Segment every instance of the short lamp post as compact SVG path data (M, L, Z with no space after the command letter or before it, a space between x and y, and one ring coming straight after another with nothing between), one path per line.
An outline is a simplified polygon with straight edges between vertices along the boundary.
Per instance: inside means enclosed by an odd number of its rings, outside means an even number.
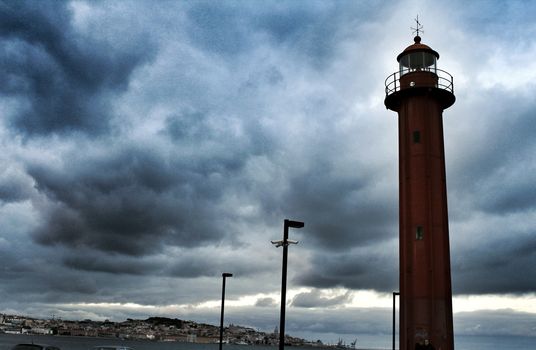
M276 247L283 247L282 279L281 300L280 326L279 329L280 334L279 345L279 350L284 350L285 334L285 319L286 297L287 268L288 244L297 244L298 241L288 239L288 228L303 228L305 223L286 219L284 221L284 233L283 240L271 241Z
M223 332L224 312L224 306L225 294L226 278L230 277L234 276L230 273L222 273L223 282L222 289L222 296L221 309L220 328L219 349L220 350L222 350L223 338Z
M395 343L396 325L396 321L395 317L396 313L396 296L401 294L398 292L393 292L393 304L392 323L392 349L395 350Z

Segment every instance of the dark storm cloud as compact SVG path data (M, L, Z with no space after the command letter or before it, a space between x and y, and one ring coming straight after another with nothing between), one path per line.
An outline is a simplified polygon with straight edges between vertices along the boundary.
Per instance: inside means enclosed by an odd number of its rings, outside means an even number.
M215 52L221 54L235 54L239 53L252 44L251 40L242 22L247 17L245 11L241 6L221 4L217 6L210 2L200 1L202 2L194 2L187 10L191 24L189 27L189 34L194 44L199 45L205 50Z
M233 271L234 275L240 278L247 278L270 269L270 262L265 260L250 261L247 256L254 252L248 252L247 247L242 247L240 252L234 251L230 248L227 249L228 254L212 254L211 258L207 260L207 251L202 248L196 249L192 247L188 247L173 254L169 253L165 255L159 254L145 257L114 254L85 249L70 249L62 259L62 263L65 267L82 272L93 272L114 275L149 276L155 276L191 279L201 277L211 277L220 276L223 270Z
M58 257L62 255L58 250L52 254L48 251L37 246L32 246L28 250L28 242L23 240L20 242L16 241L6 246L0 244L0 254L4 260L3 267L0 271L0 281L2 285L0 292L0 298L9 304L19 302L23 303L42 302L56 302L96 294L98 287L94 278L87 274L82 274L64 269L58 264Z
M342 295L331 297L327 297L322 295L318 290L315 289L310 292L299 293L295 296L291 302L291 305L295 307L306 308L319 308L340 306L342 304L349 302L351 298L351 292L349 291Z
M39 254L39 258L33 257L26 257L23 264L17 263L11 263L6 266L10 271L1 275L4 280L4 286L2 292L2 298L8 302L16 300L20 302L32 302L36 301L45 302L53 302L67 301L79 298L87 298L88 295L94 295L100 290L94 278L86 274L80 274L63 270L56 267L54 258ZM16 257L20 259L20 255Z
M397 247L384 244L396 238L396 203L386 188L377 185L377 180L369 169L362 171L356 170L356 176L350 179L337 175L332 166L319 159L310 172L298 174L291 182L290 188L283 198L284 212L292 213L292 218L306 221L306 228L299 230L292 230L291 235L302 240L301 244L313 249L309 268L301 272L295 283L320 288L346 287L352 289L371 288L383 291L391 291L396 282L397 268L395 256ZM371 187L375 187L379 190L373 193L369 192Z
M536 260L536 233L534 230L524 233L512 233L512 237L505 237L500 239L492 238L484 242L480 242L477 247L461 247L462 251L457 252L452 263L453 277L453 290L456 294L515 293L521 294L533 292L536 288L536 270L533 265Z
M228 248L228 252L213 256L207 260L207 254L202 251L185 251L180 254L180 258L176 258L173 262L169 263L164 272L167 275L175 277L190 278L201 276L217 276L221 275L222 271L232 271L234 276L240 278L246 278L254 276L261 272L265 272L271 268L270 260L250 259L256 252L245 246L237 248Z
M308 242L318 248L336 251L346 250L350 247L377 243L393 237L392 229L396 222L396 203L390 195L385 193L389 190L377 185L378 180L374 176L374 171L370 169L361 169L358 164L355 169L355 176L350 178L336 172L335 167L330 158L336 159L336 152L320 155L311 154L307 155L311 165L305 172L294 173L290 182L289 190L285 192L282 200L283 212L292 213L295 217L307 222L306 235ZM379 192L370 192L370 187L377 187ZM330 140L324 140L326 148Z
M536 132L536 121L534 117L536 106L528 101L498 88L488 91L480 97L486 101L493 99L504 101L497 109L493 110L482 101L476 109L483 109L482 115L476 116L477 122L484 124L478 131L473 133L467 143L463 153L459 154L457 158L448 160L456 170L449 179L449 189L455 193L470 194L476 210L480 210L497 215L505 215L516 212L536 210L536 186L532 186L536 145L536 141L533 136ZM474 145L472 140L479 140L478 144ZM494 122L486 122L490 119L497 120Z
M295 52L301 60L307 62L316 68L325 68L331 64L333 57L339 53L339 43L353 33L353 29L366 18L374 17L376 13L373 5L369 3L347 2L334 2L308 1L304 7L304 3L299 1L284 7L275 8L253 17L252 25L267 35L276 46ZM359 14L356 18L355 14Z
M3 267L0 271L0 277L5 283L2 285L5 286L10 280L14 281L21 278L24 274L33 270L31 260L31 256L26 256L20 251L11 247L0 246L0 252L5 262Z
M458 138L457 146L462 150L453 155L447 153L447 162L452 165L448 175L449 205L451 227L453 292L459 294L504 293L524 293L533 291L536 287L535 251L536 233L528 223L536 209L536 195L534 183L536 144L533 136L536 132L536 123L533 117L535 108L532 102L498 87L478 95L476 104L473 109L483 111L474 116L475 122L467 125L481 125L478 129L461 130L461 135L449 135ZM486 101L501 100L501 105L490 107ZM446 118L445 127L455 127Z
M131 74L135 68L152 57L154 48L140 36L136 40L143 40L135 45L117 45L117 41L124 41L126 38L94 37L76 31L72 24L72 17L68 2L42 1L37 2L25 1L5 1L0 4L0 40L2 49L0 51L0 78L6 83L2 84L1 95L18 98L21 106L9 116L11 123L19 131L30 135L80 131L94 134L106 131L111 117L108 110L110 94L125 90Z
M167 117L166 122L166 127L165 131L171 136L171 138L177 141L185 141L190 142L205 136L207 131L205 123L206 119L206 114L199 111L185 111L185 112Z
M158 269L158 265L154 262L140 260L137 256L136 258L121 256L111 256L102 254L100 255L93 251L90 257L85 250L86 255L82 255L82 252L78 252L80 255L72 255L68 256L63 259L63 264L67 267L80 271L103 272L113 274L122 274L141 275L152 274Z
M222 270L235 273L227 288L230 299L279 292L280 255L268 242L280 236L284 217L305 221L305 228L291 231L290 237L301 241L290 253L291 287L366 289L389 292L397 289L397 237L396 118L381 105L383 75L391 72L399 43L395 37L412 38L394 32L401 26L394 13L407 11L407 4L380 6L375 2L274 1L262 6L245 1L217 3L211 2L69 2L5 2L0 5L0 89L3 119L10 130L0 130L7 170L0 170L0 254L5 260L0 272L2 308L69 315L91 314L101 317L146 317L148 313L175 313L175 304L187 305L179 315L213 323L219 310L197 308L202 303L220 298ZM456 145L455 152L447 154L453 227L463 229L451 232L454 293L521 293L534 291L534 232L529 229L534 206L534 109L530 98L517 97L519 90L496 91L478 86L476 96L462 86L455 106L469 111L457 124L471 126L469 132L445 140ZM344 334L390 332L391 309L338 308L352 292L332 297L323 290L297 295L287 319L290 333L307 330L316 335L329 330ZM230 308L229 321L272 330L277 323L279 300L258 297L256 307ZM485 63L440 51L468 70L467 80L477 81L475 63ZM444 121L447 129L453 117L450 109ZM144 306L130 309L124 303L136 303ZM478 33L471 33L476 43L483 39ZM381 73L388 58L390 68ZM531 96L532 86L522 87Z
M356 19L348 15L350 9L359 10L361 14L370 13L371 8L366 5L343 3L328 3L317 1L307 2L306 6L301 2L280 7L276 6L268 9L262 7L252 6L246 2L242 3L224 3L216 6L211 2L200 1L192 3L187 10L189 21L188 32L193 44L199 46L204 50L222 55L237 55L258 46L260 40L269 39L270 44L288 50L306 62L317 68L322 68L329 64L337 49L338 39L347 34L344 29L348 28L342 23L349 23Z
M199 110L186 110L166 116L165 128L161 133L170 137L176 147L195 148L195 159L190 159L190 167L202 168L206 172L216 172L219 167L223 167L222 171L240 171L249 157L256 154L270 153L269 146L273 146L274 141L270 135L266 135L256 120L237 120L234 116L201 109ZM238 133L235 129L245 128L244 132ZM221 123L225 126L220 127L216 126ZM203 152L208 148L208 154Z
M297 51L301 54L303 59L318 67L321 67L329 63L329 59L333 57L337 42L336 37L340 28L340 23L346 19L340 17L344 17L344 13L337 11L335 7L327 6L318 6L318 2L315 6L307 7L305 12L303 7L297 8L285 9L278 12L271 12L257 19L258 28L267 32L276 45L283 45Z
M312 263L309 269L303 272L301 276L296 278L296 282L306 286L310 286L318 288L324 288L343 287L351 289L374 289L380 291L391 291L396 287L398 272L394 247L392 249L386 248L375 248L371 247L368 249L361 249L346 253L335 253L329 254L316 252L312 260Z
M220 241L225 237L225 224L218 219L217 199L221 194L224 178L214 175L215 171L225 171L226 165L217 161L192 163L187 159L170 159L150 150L134 148L114 151L102 157L78 158L76 153L64 157L63 164L57 166L33 163L28 166L28 173L34 178L38 191L47 197L51 203L44 215L44 224L35 231L34 236L39 243L50 245L59 244L74 247L84 246L99 250L136 256L155 253L166 244L189 247Z
M533 179L531 175L535 169L534 165L536 148L536 141L533 137L536 132L536 122L533 117L536 106L531 106L532 111L508 111L504 114L510 116L501 123L501 127L497 126L490 131L489 138L493 141L489 148L487 155L488 164L481 162L483 169L479 169L475 176L476 182L474 188L476 192L477 204L479 208L487 212L498 215L507 215L511 213L536 210L536 186L533 186ZM497 158L501 159L500 163Z
M11 168L7 168L0 172L0 202L16 202L28 199L31 195L31 184L26 174L20 171Z

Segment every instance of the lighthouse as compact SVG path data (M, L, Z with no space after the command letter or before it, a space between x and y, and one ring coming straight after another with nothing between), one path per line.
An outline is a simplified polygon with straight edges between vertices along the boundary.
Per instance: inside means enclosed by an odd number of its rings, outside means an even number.
M385 83L385 107L398 113L399 141L399 201L400 345L400 350L413 350L420 347L416 344L431 343L436 350L450 350L454 349L453 338L452 300L445 161L442 112L454 103L453 77L447 72L436 67L440 55L427 45L422 44L418 30L414 42L398 55L399 70L388 77Z

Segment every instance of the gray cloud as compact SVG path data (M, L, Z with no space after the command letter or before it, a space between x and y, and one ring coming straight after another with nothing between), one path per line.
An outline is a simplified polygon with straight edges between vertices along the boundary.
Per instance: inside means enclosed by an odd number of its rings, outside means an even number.
M377 248L358 249L348 253L330 254L317 252L314 257L314 261L310 268L297 278L297 282L304 285L320 288L345 287L352 289L363 289L372 288L381 291L389 292L396 289L396 285L398 273L396 266L396 262L395 247L387 247Z
M31 189L32 184L30 179L28 177L24 172L17 169L9 168L4 168L0 173L0 200L4 202L17 202L25 200L30 198L32 192Z
M449 172L449 204L451 227L453 286L454 291L461 294L500 293L524 293L533 291L536 286L533 282L534 269L528 267L534 259L533 248L536 236L534 230L526 224L534 214L535 208L531 175L533 171L536 146L531 135L535 133L533 118L529 117L534 107L530 102L501 88L495 87L478 96L471 108L482 112L474 115L475 123L481 126L475 131L471 124L451 126L468 142L453 146L454 154L446 152L451 166ZM492 106L487 103L491 99L503 102ZM453 134L446 136L457 137Z
M121 274L144 275L154 273L158 267L155 263L142 260L138 258L123 257L111 257L107 255L99 256L96 252L92 252L91 256L75 255L71 255L63 258L63 264L69 268L80 271L84 271L103 272L113 274Z
M57 168L42 164L30 164L27 171L35 180L38 191L48 197L52 203L45 215L45 224L33 234L38 242L46 245L59 244L75 247L84 246L105 251L133 255L142 255L156 252L165 244L185 246L194 246L212 241L219 241L225 237L221 222L208 219L216 216L217 208L216 201L221 194L221 177L210 176L214 170L226 170L216 163L196 164L190 165L164 158L160 155L151 151L133 148L95 159L78 159L76 154L67 155L63 164Z
M221 55L238 55L256 48L259 40L267 38L272 46L290 51L309 64L316 68L321 68L327 66L336 51L341 38L349 34L343 31L347 27L342 23L350 23L353 19L346 11L350 10L365 12L371 15L374 13L370 7L357 4L326 3L314 1L310 2L305 8L302 3L290 4L280 8L276 6L268 10L245 3L231 3L215 6L210 2L195 2L187 10L189 22L187 28L190 39L195 45L199 45L204 50ZM252 28L254 34L247 28Z
M273 307L277 305L278 304L276 300L272 298L260 298L255 302L255 306L258 307Z
M508 309L503 310L485 310L473 312L464 312L455 314L455 332L466 335L495 336L510 336L514 335L521 336L536 336L536 330L534 326L536 319L533 313L518 312Z
M456 293L465 294L508 293L531 293L536 287L536 272L530 267L536 256L536 235L530 231L526 233L517 233L507 232L507 236L514 234L517 238L513 240L509 237L498 239L493 239L480 243L476 250L471 247L461 248L452 263L453 273L453 289Z
M15 302L26 303L40 302L49 303L56 303L64 301L81 300L95 300L90 296L98 294L99 286L96 280L92 276L86 275L82 275L56 268L53 258L46 259L42 256L26 258L22 263L8 264L8 271L0 274L6 285L0 294L7 303L11 304Z
M395 217L388 218L395 210L395 204L386 200L381 195L377 198L372 198L365 188L373 186L374 182L368 174L364 176L358 172L355 179L345 179L337 176L328 164L325 168L320 164L313 164L309 172L293 179L290 185L290 191L285 195L284 202L287 210L307 222L308 238L312 240L314 244L325 249L339 250L358 245L381 241L392 237L392 229Z
M0 37L3 49L0 53L1 68L0 75L7 83L2 90L2 95L16 97L21 100L21 108L13 112L9 117L16 130L29 135L36 135L80 131L92 134L104 132L110 125L109 100L113 93L123 91L127 88L130 75L137 66L148 61L153 55L155 48L140 35L137 39L138 44L129 46L117 45L117 41L125 40L119 37L103 37L97 38L78 32L72 26L71 13L66 2L26 2L4 2L0 8Z
M60 303L138 303L145 306L190 305L185 316L211 321L218 312L195 309L198 304L219 299L222 270L236 274L228 286L229 299L280 291L280 251L271 247L268 240L280 238L283 218L304 220L305 227L290 234L301 243L291 250L289 276L291 286L319 288L296 297L288 323L290 332L321 332L329 328L350 336L358 332L389 332L390 314L388 309L360 310L338 308L346 297L324 298L323 288L363 289L390 292L397 288L398 258L396 115L382 107L384 76L397 69L395 57L411 40L409 33L401 33L400 18L413 16L414 3L271 2L261 7L245 2L216 4L209 2L154 3L8 2L0 3L0 94L2 165L0 172L0 252L5 263L0 271L2 310L58 310L67 315L125 316L130 313L119 307L110 311L88 306L56 306ZM523 83L523 76L531 76L532 36L517 29L516 13L510 12L497 23L494 7L447 2L423 7L435 24L427 29L425 41L441 53L441 67L455 74L457 102L445 115L453 285L455 294L530 293L535 291L534 232L530 225L535 212L534 174L534 83ZM254 308L236 308L228 320L271 330L277 323L278 301L261 297ZM471 329L479 314L461 316L464 329ZM477 26L468 24L470 17L491 19ZM512 28L516 35L504 35L503 22ZM35 282L46 288L47 293L35 293ZM507 69L512 87L499 75ZM504 320L520 316L515 313L505 313Z
M533 120L534 110L534 105L517 96L511 96L506 90L496 88L486 92L484 100L494 99L504 101L500 106L496 107L485 106L485 101L479 101L474 108L485 111L475 121L483 125L477 134L467 135L478 143L467 142L467 147L463 153L454 155L449 161L456 170L449 178L449 187L456 197L462 196L469 197L475 208L498 215L504 215L521 211L533 211L536 207L534 192L534 186L529 185L532 181L530 175L534 169L534 163L536 144L532 137L536 132L536 124ZM491 123L485 121L490 118L495 118L495 122ZM471 132L468 124L468 130L462 133Z
M319 291L315 289L310 292L300 293L295 296L291 302L291 305L295 307L310 308L318 308L340 306L340 305L350 301L351 297L351 294L348 290L345 294L333 297L329 297L323 296Z

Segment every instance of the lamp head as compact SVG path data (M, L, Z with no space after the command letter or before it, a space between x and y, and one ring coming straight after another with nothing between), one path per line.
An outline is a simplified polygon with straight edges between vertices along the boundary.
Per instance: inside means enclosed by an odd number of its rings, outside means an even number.
M304 226L304 222L296 221L285 219L285 225L286 223L287 227L296 228L303 228Z
M276 247L280 247L283 246L284 242L283 240L271 240L271 243L275 245Z
M233 275L232 273L228 273L224 272L223 274L222 272L222 277L225 277L223 278L228 277L232 277Z

